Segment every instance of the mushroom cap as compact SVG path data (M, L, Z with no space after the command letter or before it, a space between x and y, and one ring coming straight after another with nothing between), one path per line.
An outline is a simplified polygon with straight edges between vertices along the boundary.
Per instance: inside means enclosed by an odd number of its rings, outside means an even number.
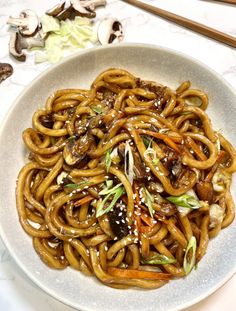
M11 76L13 72L13 68L12 65L11 65L7 63L0 63L0 83L6 79L10 76Z
M35 12L34 12L31 10L25 10L21 12L19 17L17 18L11 17L11 15L6 23L17 27L20 33L25 36L30 36L34 34L39 27L40 23L38 17Z
M23 26L19 26L19 30L22 35L24 35L28 36L34 34L37 29L39 25L40 24L39 19L37 15L34 11L27 9L20 13L20 17L23 18L27 19L28 22L26 26L22 25Z
M122 25L120 21L118 19L110 17L103 19L98 26L98 30L97 33L99 42L103 45L113 43L122 41L124 36L123 35Z

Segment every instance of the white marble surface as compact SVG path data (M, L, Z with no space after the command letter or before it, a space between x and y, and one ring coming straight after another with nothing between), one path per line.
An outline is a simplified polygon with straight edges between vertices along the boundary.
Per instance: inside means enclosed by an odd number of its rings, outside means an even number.
M97 10L97 20L107 16L113 16L121 20L124 27L126 42L139 42L156 44L174 49L190 55L211 67L221 75L236 89L236 50L225 45L221 44L185 29L117 0L108 0L108 6ZM17 15L22 10L28 8L32 9L40 15L46 10L56 4L57 0L33 0L0 0L0 62L10 62L14 68L14 74L0 85L0 121L1 123L18 94L41 72L51 65L47 63L35 65L33 55L29 55L25 64L15 61L9 57L8 50L9 35L6 21L9 15ZM72 311L73 309L55 300L43 292L24 275L14 262L0 240L0 310L8 311L12 310L23 311L41 310L48 311ZM159 7L198 21L232 35L236 37L236 6L223 4L215 1L187 0L149 0L148 2ZM236 275L219 290L203 301L187 310L192 311L215 311L223 309L229 311L235 310L234 296L236 289Z

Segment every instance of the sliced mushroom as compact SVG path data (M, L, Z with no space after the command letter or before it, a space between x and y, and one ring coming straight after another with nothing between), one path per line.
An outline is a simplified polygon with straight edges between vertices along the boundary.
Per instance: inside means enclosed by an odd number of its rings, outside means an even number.
M10 34L10 42L9 46L10 54L15 58L20 61L25 61L26 57L25 53L21 50L34 47L43 47L45 43L44 39L43 39L40 37L23 37L19 32L15 32Z
M26 56L22 49L20 42L20 37L19 39L20 34L17 32L13 32L15 33L11 33L10 38L9 47L9 51L12 56L19 61L23 61L22 62L26 60Z
M64 10L65 4L66 2L64 1L56 5L52 8L46 11L46 14L50 16L56 17L59 14Z
M96 15L96 13L92 11L87 10L85 7L83 7L80 0L71 0L71 4L73 8L76 12L76 15L83 16L81 17L94 18Z
M124 37L123 34L122 25L117 19L113 18L105 18L105 19L101 21L98 27L98 31L97 36L98 34L98 39L102 45L118 42L122 41Z
M10 76L11 76L13 72L13 68L10 64L6 63L0 63L0 83L6 79Z
M29 36L33 35L35 33L39 26L40 25L38 17L32 10L25 10L20 13L20 17L19 18L15 18L10 16L7 22L7 24L18 27L19 31L22 35Z
M205 181L201 181L196 184L196 191L199 199L204 201L208 201L209 204L212 204L213 202L214 194L214 190L211 182Z
M66 7L56 16L55 17L61 21L61 20L72 19L73 19L75 15L74 11L75 13L75 11L72 6L71 4L67 7Z
M106 0L81 0L80 2L82 6L90 10L90 11L94 11L96 7L103 6L107 5L106 4Z
M87 155L87 153L93 141L93 137L91 134L87 133L85 135L79 138L75 137L69 140L64 148L63 152L63 156L65 160L65 162L69 165L73 165L77 164L84 159Z

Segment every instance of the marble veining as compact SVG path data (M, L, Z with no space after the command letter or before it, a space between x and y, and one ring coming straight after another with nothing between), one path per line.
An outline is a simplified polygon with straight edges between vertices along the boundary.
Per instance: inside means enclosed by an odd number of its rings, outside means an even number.
M125 42L137 42L154 44L167 47L188 54L206 64L222 76L236 89L236 53L234 49L171 23L118 0L107 0L108 4L105 8L98 8L95 22L107 16L113 16L121 20L124 27ZM46 1L16 0L0 0L0 62L10 62L14 68L14 74L0 85L0 122L2 122L15 99L25 87L51 64L47 63L35 65L33 53L29 53L26 63L18 62L9 57L8 48L9 34L6 22L9 15L16 16L23 9L32 9L40 15L59 1L55 0ZM55 300L43 292L27 278L14 262L0 239L0 309L6 311L12 310L23 311L41 310L50 311L72 311L73 309ZM232 35L236 35L236 25L235 21L236 11L236 6L229 5L214 1L190 0L145 0L149 3L200 22ZM236 277L234 276L223 288L204 301L188 309L190 311L205 310L209 311L218 310L227 305L227 311L234 311L233 293L236 289Z

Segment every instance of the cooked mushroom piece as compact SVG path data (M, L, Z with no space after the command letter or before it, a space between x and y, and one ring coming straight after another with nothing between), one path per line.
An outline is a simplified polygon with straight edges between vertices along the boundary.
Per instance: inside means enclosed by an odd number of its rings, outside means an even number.
M15 18L10 16L7 22L7 24L18 27L19 31L22 35L29 36L33 35L36 31L37 30L40 23L39 22L38 16L31 10L25 10L20 13L20 17L19 18Z
M214 194L214 190L211 182L205 181L201 181L196 184L196 191L198 196L200 200L207 201L208 201L209 204L212 204L213 202Z
M126 213L123 208L121 204L118 203L108 214L110 224L113 234L119 239L121 239L128 235L129 231L128 226L126 219Z
M6 79L10 76L11 76L13 72L13 68L10 64L6 63L0 63L0 83Z
M105 19L101 21L98 27L98 31L97 33L99 42L103 45L122 41L124 37L123 34L122 25L117 19L113 18L105 18Z
M64 148L63 152L63 156L65 160L65 162L69 165L73 165L77 164L84 159L87 155L87 153L93 141L93 137L91 134L87 133L84 136L77 138L77 136L70 138Z

